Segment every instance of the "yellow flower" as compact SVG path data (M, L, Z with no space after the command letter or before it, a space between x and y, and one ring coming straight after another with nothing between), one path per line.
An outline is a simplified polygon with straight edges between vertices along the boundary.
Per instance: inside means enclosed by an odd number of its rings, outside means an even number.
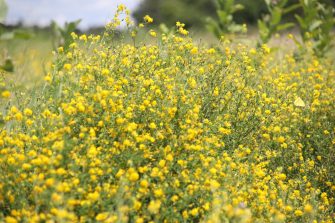
M64 52L64 48L63 47L60 47L56 50L60 53L63 53Z
M130 172L129 179L131 182L136 182L139 178L139 174L136 172L132 172L131 174Z
M148 23L152 23L153 21L153 17L152 19L149 15L145 15L147 16L144 16L144 21Z
M152 129L156 129L157 127L155 123L152 122L149 124L149 128Z
M162 197L164 194L163 190L160 188L155 190L154 189L154 193L156 197Z
M117 11L120 12L121 12L125 10L126 8L124 4L120 4L119 6L118 4Z
M27 108L25 110L24 108L24 113L26 116L30 116L34 113L33 112L31 109Z
M313 209L313 206L310 204L306 204L304 207L304 212L310 214L308 213L312 213Z
M136 219L135 223L144 223L145 222L143 218L140 217Z
M297 210L294 212L295 216L299 217L303 215L303 212L301 210Z
M193 47L190 52L192 54L197 54L198 52L198 48L197 47Z
M107 212L102 212L104 213L99 213L96 217L95 219L98 221L103 221L107 219L109 215L109 213Z
M49 74L45 76L44 79L46 82L51 83L52 79L51 75Z
M220 127L219 130L219 132L225 135L227 135L231 134L231 130L226 128Z
M87 198L88 200L93 201L93 202L98 200L100 198L100 194L96 191L92 193L88 193Z
M149 182L147 180L143 179L142 181L141 179L140 186L146 188L149 186Z
M186 36L186 34L187 36L189 32L185 29L183 27L179 27L178 32L181 34Z
M140 201L136 200L135 200L133 204L134 209L138 211L141 207L142 205L142 203Z
M190 212L191 215L193 216L197 216L199 213L199 209L197 208L193 208Z
M87 42L87 36L84 34L80 36L79 39L85 41L83 42Z
M65 64L64 65L64 69L68 71L71 70L72 66L71 64L67 63Z
M286 142L285 141L285 138L283 136L279 136L277 139L277 142L282 143Z
M1 95L3 98L8 98L12 95L11 94L8 90L6 90L2 92Z
M150 202L148 206L148 209L151 214L156 214L158 213L161 206L161 201L157 200L154 200L150 201Z
M219 182L215 180L211 180L210 183L211 188L215 190L219 188L221 186Z
M150 30L149 33L152 37L156 37L157 35L157 34L154 30Z
M109 70L105 68L105 70L104 68L101 72L103 76L104 74L106 76L110 74L110 71Z
M270 135L266 133L261 135L263 136L263 138L267 140L270 140Z
M8 223L18 223L18 222L14 217L8 216L5 218L5 222Z

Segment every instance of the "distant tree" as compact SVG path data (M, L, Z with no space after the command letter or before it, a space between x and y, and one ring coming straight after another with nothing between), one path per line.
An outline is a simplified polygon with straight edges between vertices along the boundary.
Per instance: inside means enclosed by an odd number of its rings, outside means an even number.
M216 13L215 5L213 0L143 0L139 7L133 14L134 18L139 22L143 21L142 17L147 14L153 17L156 24L164 23L169 26L174 25L176 21L180 21L186 24L187 26L204 27L206 23L205 19L209 16L214 17ZM264 0L236 0L236 3L244 5L244 10L234 14L234 21L238 23L256 23L263 15L267 13L267 8ZM330 5L335 5L335 0L320 0L320 2ZM288 6L296 3L300 0L289 0ZM293 14L288 14L285 19L294 19Z
M176 21L180 21L184 23L188 26L204 27L205 22L205 18L209 15L215 13L215 8L213 2L209 0L144 0L140 5L138 9L133 13L134 18L139 22L141 22L144 15L148 14L153 17L156 24L163 23L167 24L168 26L175 25Z

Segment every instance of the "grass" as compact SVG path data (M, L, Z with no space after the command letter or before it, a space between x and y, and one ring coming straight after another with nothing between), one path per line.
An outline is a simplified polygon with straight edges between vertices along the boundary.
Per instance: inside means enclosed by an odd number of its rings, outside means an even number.
M15 83L17 86L32 87L41 82L43 79L42 77L46 75L47 70L50 69L51 64L52 60L52 44L51 39L49 34L42 32L35 32L31 39L25 40L18 39L2 41L0 44L1 48L4 49L1 55L1 61L8 57L11 58L14 64L14 73L8 73L8 79Z

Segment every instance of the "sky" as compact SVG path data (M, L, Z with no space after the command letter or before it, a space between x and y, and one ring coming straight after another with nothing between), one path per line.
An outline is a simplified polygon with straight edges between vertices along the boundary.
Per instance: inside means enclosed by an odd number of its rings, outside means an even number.
M92 26L100 26L105 24L110 21L116 11L117 5L122 4L126 5L132 12L142 0L6 0L9 8L6 20L6 24L14 24L19 21L23 21L25 25L36 25L45 26L49 25L51 20L55 20L59 24L63 24L67 21L73 21L78 19L82 19L79 28L86 29Z

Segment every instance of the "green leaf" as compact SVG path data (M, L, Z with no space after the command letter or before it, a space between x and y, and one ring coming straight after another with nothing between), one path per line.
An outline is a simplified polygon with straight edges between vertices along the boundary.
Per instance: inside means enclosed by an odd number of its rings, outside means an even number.
M281 0L278 5L280 8L284 8L286 5L288 1L289 0Z
M270 23L274 26L275 26L280 23L282 17L282 13L281 8L277 7L275 7L272 12L272 17Z
M67 24L66 24L65 28L67 33L71 33L71 32L75 31L75 30L81 21L81 19L74 21Z
M162 33L167 34L168 34L170 30L169 29L166 25L167 24L161 23L159 26L160 29Z
M267 26L266 25L263 21L259 20L258 21L258 27L260 31L263 31L268 30Z
M290 13L295 10L301 7L301 4L299 3L295 4L294 4L288 7L283 10L283 14L287 14Z
M228 14L226 12L222 10L218 10L217 13L219 17L220 22L224 24L226 24L228 20Z
M265 2L267 5L268 6L272 5L271 4L271 0L265 0Z
M300 15L295 15L295 17L297 20L301 28L304 30L307 28L306 24L302 18L303 17L298 16Z
M3 23L6 17L8 9L7 5L5 1L6 0L0 0L0 23Z
M287 23L283 24L277 26L277 31L279 31L286 30L286 29L294 27L296 25L293 23Z
M311 1L309 0L304 0L304 5L309 6L311 5Z
M259 34L263 42L266 42L268 40L269 36L269 30L265 23L263 21L259 20L258 21Z
M323 22L321 20L317 20L315 21L310 25L309 30L312 31L318 28L322 25Z
M3 64L0 68L4 70L5 71L9 72L13 72L14 70L14 65L11 59L6 59L4 65Z
M0 127L3 127L5 125L5 121L1 118L0 119Z
M215 35L218 39L220 38L222 34L222 30L219 27L218 23L213 19L209 17L206 19L207 23L206 26L207 30Z
M223 8L224 6L224 0L214 0L215 6L215 8Z
M225 5L224 9L227 11L232 11L234 3L234 0L227 0L225 1Z

